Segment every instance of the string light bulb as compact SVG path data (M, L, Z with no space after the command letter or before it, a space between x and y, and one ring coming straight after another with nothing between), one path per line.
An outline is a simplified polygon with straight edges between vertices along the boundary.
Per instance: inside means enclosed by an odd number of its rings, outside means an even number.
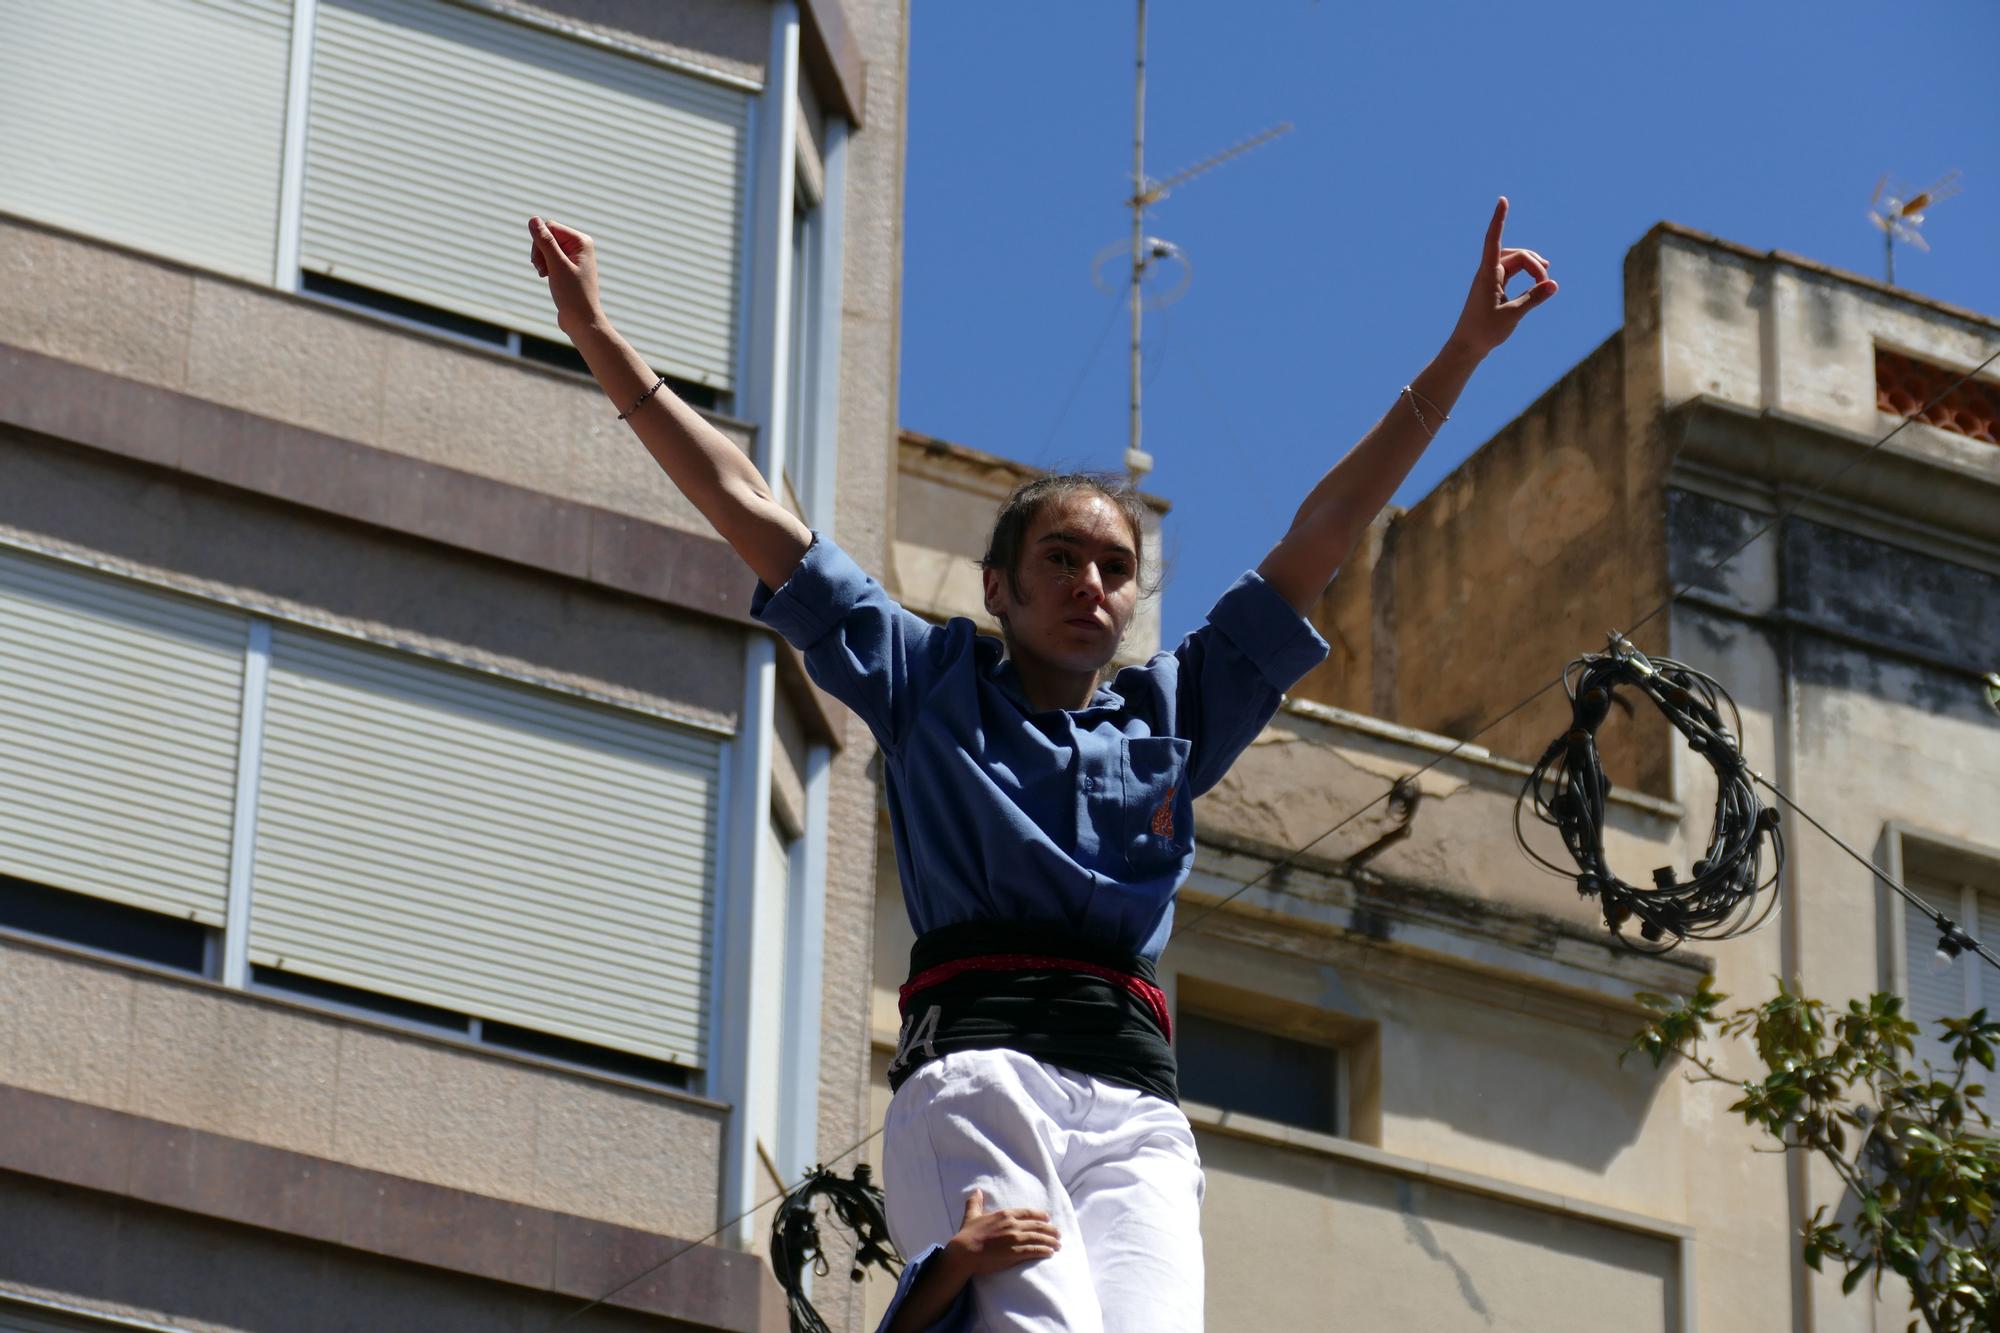
M1939 917L1940 939L1931 964L1933 970L1939 972L1948 971L1971 941L1956 925L1943 917Z

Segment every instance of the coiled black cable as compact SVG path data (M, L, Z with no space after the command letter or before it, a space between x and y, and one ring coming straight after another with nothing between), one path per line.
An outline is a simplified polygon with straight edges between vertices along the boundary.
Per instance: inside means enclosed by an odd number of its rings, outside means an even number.
M852 1180L844 1178L824 1165L817 1166L801 1183L786 1194L772 1221L770 1258L775 1273L787 1296L791 1333L831 1333L804 1293L804 1269L809 1259L816 1275L825 1276L830 1269L822 1245L814 1202L820 1195L828 1196L838 1220L856 1235L857 1250L850 1278L857 1283L864 1279L863 1267L873 1264L895 1278L904 1264L888 1236L883 1191L872 1183L870 1165L861 1162L854 1167Z
M1763 805L1738 744L1742 721L1733 700L1715 679L1677 660L1649 658L1616 633L1609 652L1579 657L1564 671L1564 685L1572 707L1571 726L1548 746L1531 772L1515 808L1515 837L1523 852L1543 867L1576 883L1580 895L1600 898L1607 927L1625 944L1645 952L1664 953L1690 938L1721 939L1749 933L1763 924L1775 908L1783 847L1776 808ZM1604 847L1605 807L1611 784L1601 765L1595 736L1622 687L1650 698L1695 753L1707 760L1717 779L1716 809L1707 849L1682 880L1670 865L1655 870L1651 888L1630 884L1611 870ZM1537 819L1557 830L1576 867L1572 869L1547 858L1528 844L1522 813L1531 806ZM1637 918L1639 940L1624 936L1625 924ZM1768 842L1770 873L1763 872Z

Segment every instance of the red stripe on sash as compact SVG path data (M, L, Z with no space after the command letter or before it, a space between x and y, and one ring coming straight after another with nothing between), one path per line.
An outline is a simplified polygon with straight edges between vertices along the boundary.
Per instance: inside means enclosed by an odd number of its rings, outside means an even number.
M1171 1022L1164 991L1141 978L1105 966L1056 957L1020 954L1002 954L959 959L932 967L910 979L899 989L899 1012L907 1015L911 999L920 992L964 973L978 971L1068 971L1086 974L1119 984L1147 1005L1168 1039L1172 1038Z

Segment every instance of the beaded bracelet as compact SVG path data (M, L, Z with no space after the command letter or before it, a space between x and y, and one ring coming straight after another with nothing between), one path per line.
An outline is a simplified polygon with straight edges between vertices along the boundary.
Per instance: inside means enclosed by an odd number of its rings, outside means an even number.
M654 384L641 395L629 410L619 413L617 419L623 421L635 413L662 387L667 383L663 376L656 380Z

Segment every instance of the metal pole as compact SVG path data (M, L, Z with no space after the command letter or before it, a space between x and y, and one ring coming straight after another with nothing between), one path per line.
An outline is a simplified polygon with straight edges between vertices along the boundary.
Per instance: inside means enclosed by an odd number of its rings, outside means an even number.
M1151 461L1141 449L1141 378L1142 282L1146 263L1144 229L1146 181L1143 163L1145 99L1146 0L1137 0L1134 156L1132 208L1132 240L1130 394L1128 447L1125 460L1132 483L1136 486L1143 475L1151 468Z

